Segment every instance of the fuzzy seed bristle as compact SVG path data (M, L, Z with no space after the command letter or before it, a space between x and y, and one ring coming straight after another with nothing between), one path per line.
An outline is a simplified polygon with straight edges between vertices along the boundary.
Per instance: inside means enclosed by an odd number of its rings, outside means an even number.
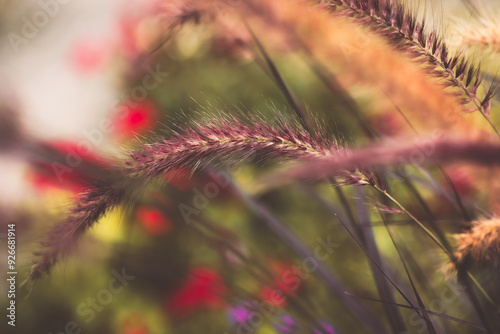
M500 219L496 218L489 220L482 220L473 222L470 231L454 235L456 246L455 256L459 264L463 264L471 260L479 262L495 262L499 259L500 251Z
M222 119L203 125L199 124L182 134L175 133L172 138L163 140L157 143L145 145L140 150L130 153L130 158L125 160L126 167L119 166L115 168L115 179L93 183L72 210L68 218L55 226L43 244L43 250L37 254L41 257L35 264L29 276L29 280L33 281L48 273L57 262L72 251L83 234L94 225L111 209L128 201L134 190L146 184L148 180L181 168L188 168L192 171L215 165L223 167L240 164L250 157L261 163L268 163L272 161L289 160L311 157L324 157L333 154L339 148L333 140L315 138L302 129L285 123L279 127L274 127L254 119L247 125L235 119Z
M457 39L457 43L464 44L470 46L487 47L496 52L500 52L500 26L494 17L486 16L482 16L479 21L472 24L467 24L467 28L459 28L459 35Z
M481 98L476 95L477 91L482 82L482 78L480 66L475 66L461 53L450 54L448 45L433 31L429 32L425 21L414 16L409 9L397 0L330 0L330 5L336 14L348 17L370 28L374 32L386 38L396 49L404 52L420 63L425 66L430 75L446 79L446 85L458 89L466 98L460 101L464 104L473 103L476 109L487 115L489 110L483 108L493 97L487 94Z

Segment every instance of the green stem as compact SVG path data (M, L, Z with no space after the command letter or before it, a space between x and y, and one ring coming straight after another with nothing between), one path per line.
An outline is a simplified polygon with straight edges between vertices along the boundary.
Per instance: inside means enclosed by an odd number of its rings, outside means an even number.
M401 204L397 200L384 190L379 187L375 184L372 184L372 187L381 193L385 196L398 207L401 211L407 215L420 226L425 233L437 244L450 259L453 263L457 263L456 257L451 253L447 249L433 233L429 230L414 216ZM494 308L498 310L498 307L474 276L468 271L465 271L470 278L472 282L480 292L483 296Z
M451 259L455 258L453 256L441 242L432 232L428 229L400 203L386 191L382 189L378 186L375 184L373 184L372 187L383 194L385 196L392 202L403 212L407 215L420 226L425 233L451 258Z

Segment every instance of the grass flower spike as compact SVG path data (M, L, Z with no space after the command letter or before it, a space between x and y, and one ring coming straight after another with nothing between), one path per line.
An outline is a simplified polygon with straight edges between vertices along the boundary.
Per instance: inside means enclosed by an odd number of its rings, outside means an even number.
M470 231L454 235L456 247L455 255L458 261L463 264L473 261L484 263L486 262L495 263L499 260L500 252L500 219L496 218L489 220L481 220L473 222Z
M375 33L385 38L393 45L396 50L403 52L423 65L429 75L446 80L444 86L453 88L461 94L460 102L465 105L464 111L473 111L478 110L486 117L490 111L490 105L494 90L493 84L488 88L482 97L479 96L479 89L483 79L480 66L476 66L463 54L459 52L452 53L449 47L438 32L432 30L426 23L424 19L419 19L402 3L396 0L334 0L329 2L336 14L349 17L368 27Z
M329 156L339 149L333 140L315 138L300 128L289 124L273 127L255 119L250 120L250 126L235 119L212 120L207 124L197 123L194 128L182 133L175 133L172 137L153 144L144 145L140 150L132 152L123 166L117 166L115 172L118 177L100 182L95 182L84 194L67 219L56 225L43 244L43 250L37 254L41 257L35 264L30 275L30 280L36 280L44 273L48 273L60 258L69 254L83 234L111 209L119 205L126 204L136 190L144 187L144 181L180 169L189 168L192 172L210 166L233 166L241 163L250 158L257 162L264 163L305 158Z

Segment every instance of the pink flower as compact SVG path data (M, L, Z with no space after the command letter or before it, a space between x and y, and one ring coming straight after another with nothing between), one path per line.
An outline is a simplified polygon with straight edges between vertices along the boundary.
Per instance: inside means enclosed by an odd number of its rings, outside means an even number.
M70 54L70 58L76 69L85 74L95 72L103 69L103 68L110 59L112 49L110 47L108 42L103 39L97 38L89 38L80 40L73 48Z

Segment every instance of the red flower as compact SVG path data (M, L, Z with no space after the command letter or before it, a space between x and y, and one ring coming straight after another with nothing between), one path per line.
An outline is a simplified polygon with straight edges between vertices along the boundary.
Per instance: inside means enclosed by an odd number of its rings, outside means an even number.
M293 296L297 293L284 281L284 275L286 272L291 270L292 266L285 263L276 262L271 265L277 275L271 284L263 287L260 292L260 298L265 301L279 302L278 301L274 290L278 290L282 292L282 303L276 306L286 306L286 296Z
M220 297L228 291L224 284L223 280L215 270L208 268L198 267L191 270L189 278L167 303L167 308L173 315L182 317L187 316L201 309L221 309L225 307L225 303Z
M71 191L76 194L82 192L88 185L92 178L82 170L82 165L94 166L102 168L106 167L106 161L93 152L90 146L78 143L63 141L58 141L46 144L47 149L52 150L51 154L55 154L59 156L57 160L53 160L42 161L38 160L31 163L33 168L28 176L35 189L40 192L45 192L58 189L62 189Z
M157 119L158 113L156 107L152 102L146 100L138 103L131 101L129 101L121 105L120 112L113 121L115 134L120 137L130 138L137 134L140 134L153 129Z
M161 211L156 208L152 206L140 206L136 212L136 220L140 222L144 227L149 234L154 235L162 235L167 233L173 228L173 224L171 222Z

